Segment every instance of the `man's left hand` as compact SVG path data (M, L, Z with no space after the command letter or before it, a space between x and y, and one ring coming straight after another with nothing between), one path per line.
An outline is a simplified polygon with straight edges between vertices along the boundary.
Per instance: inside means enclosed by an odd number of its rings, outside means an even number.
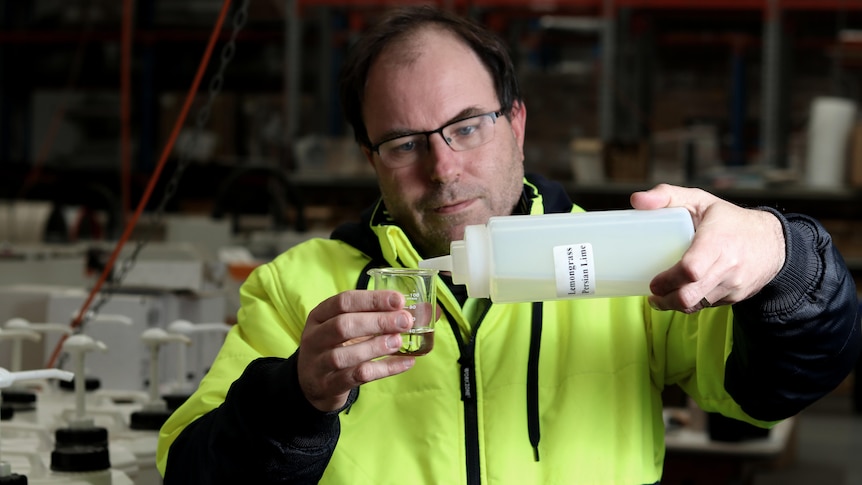
M702 190L661 184L647 191L636 192L631 195L631 204L636 209L654 209L666 207L685 207L690 213L694 222L695 234L691 245L677 264L656 276L651 282L650 305L661 310L675 310L692 313L705 307L739 302L757 293L778 274L785 261L785 241L781 223L774 215L766 211L742 208Z

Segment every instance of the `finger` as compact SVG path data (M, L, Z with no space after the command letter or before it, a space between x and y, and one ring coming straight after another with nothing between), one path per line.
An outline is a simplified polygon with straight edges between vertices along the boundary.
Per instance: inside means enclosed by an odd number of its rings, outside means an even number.
M690 297L683 296L683 291L678 291L669 294L663 297L658 297L654 295L649 297L649 303L652 308L665 311L670 310L679 311L685 313L693 313L715 305L708 297L703 297L693 304L689 304Z
M630 202L633 208L645 210L662 208L665 207L670 207L670 203L671 197L668 190L665 185L659 185L650 190L634 192L630 197Z
M336 346L353 339L361 338L383 333L403 332L410 327L409 318L406 312L397 313L393 311L403 309L404 297L400 292L388 290L354 290L340 293L323 301L309 313L306 328L303 334L316 342L317 346ZM319 327L325 327L325 331L318 332ZM325 334L322 338L318 333Z
M343 369L353 367L361 363L396 353L400 350L403 342L400 333L380 335L362 340L355 339L350 343L332 349L330 366L335 369Z
M657 296L663 296L687 286L694 285L690 291L698 292L696 302L710 290L704 286L714 284L718 281L709 281L710 275L714 276L714 270L719 262L720 254L716 251L705 241L696 234L690 246L677 263L667 270L655 276L650 283L650 291Z
M675 292L662 296L649 295L649 305L656 310L667 311L672 310L685 313L693 313L713 305L706 297L702 298L693 304L689 304L685 303L686 299L680 296L681 292Z
M351 389L372 381L402 373L412 368L415 362L415 358L408 356L395 356L382 359L362 362L359 365L317 373L313 376L305 378L300 373L300 383L307 400L316 408L325 412L334 410L343 406Z
M348 368L341 371L329 374L330 384L339 387L346 389L351 389L373 381L381 379L402 373L413 367L415 363L415 357L407 356L391 356L386 358L377 360L363 362L359 365Z
M701 189L680 187L667 184L660 184L649 190L634 192L630 197L630 202L633 208L644 210L668 207L684 207L689 210L696 226L700 221L707 208L714 203L720 201L717 197Z
M404 306L404 298L400 292L388 290L350 290L335 295L325 300L315 307L309 314L308 320L312 323L321 323L342 314L377 311L390 311L399 309Z
M398 311L355 313L341 314L329 320L318 326L318 331L311 333L317 344L320 348L332 348L347 345L375 336L389 334L398 334L408 331L414 322L411 314L403 309Z
M726 291L721 287L725 271L721 264L720 254L714 251L708 251L702 250L703 244L693 244L689 251L685 253L680 261L668 270L658 275L651 281L650 288L653 295L650 302L653 307L664 310L697 311L703 308L704 298L706 302L715 303L725 296Z

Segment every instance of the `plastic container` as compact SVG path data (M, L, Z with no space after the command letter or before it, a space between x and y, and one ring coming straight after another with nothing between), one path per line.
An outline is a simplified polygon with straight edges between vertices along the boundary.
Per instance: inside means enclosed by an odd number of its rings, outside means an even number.
M623 210L525 216L492 217L486 225L471 225L466 227L464 240L451 242L451 255L421 261L418 266L451 272L454 284L466 284L469 297L489 298L496 303L542 301L577 298L615 297L649 295L649 282L658 274L674 265L690 245L694 232L692 218L686 208L664 208L653 210Z
M78 452L79 456L74 457L68 452L61 461L68 467L68 471L61 471L54 469L53 452L14 449L5 452L12 466L20 475L26 478L25 484L34 485L138 485L138 482L122 471L110 468L104 468L106 459L104 452L89 451L85 450ZM51 469L46 463L51 462ZM108 460L113 460L112 455ZM0 471L0 477L4 477ZM7 483L0 480L0 483Z

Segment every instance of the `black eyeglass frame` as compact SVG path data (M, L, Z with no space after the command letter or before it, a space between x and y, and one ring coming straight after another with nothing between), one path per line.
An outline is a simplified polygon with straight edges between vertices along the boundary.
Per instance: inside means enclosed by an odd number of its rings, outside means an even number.
M430 136L434 134L439 134L446 144L451 148L455 150L451 145L449 140L443 135L442 131L454 124L462 122L466 120L477 118L484 116L491 116L493 124L496 124L496 120L504 116L507 110L501 108L498 110L474 115L456 119L437 129L428 131L407 133L389 138L369 147L370 151L380 155L379 149L381 145L400 138L422 135L426 136L426 146L430 146Z

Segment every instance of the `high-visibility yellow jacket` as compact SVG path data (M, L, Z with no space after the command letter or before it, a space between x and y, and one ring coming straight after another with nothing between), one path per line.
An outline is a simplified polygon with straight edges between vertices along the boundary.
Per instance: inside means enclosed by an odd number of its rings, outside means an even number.
M666 385L679 384L702 408L764 426L793 414L837 385L852 367L860 347L859 326L852 323L855 288L821 228L807 217L781 217L788 240L788 268L756 297L739 304L708 309L692 314L652 310L643 297L489 305L470 322L451 286L438 281L438 299L445 312L437 324L434 349L407 372L361 386L348 409L340 413L317 413L303 398L296 382L295 356L307 315L319 302L339 292L364 286L364 270L373 265L416 267L420 257L402 230L387 219L381 203L360 223L339 232L349 241L314 239L293 248L254 271L241 290L240 318L196 393L167 422L161 432L157 462L169 483L270 483L280 476L288 483L366 484L649 484L661 479L665 445L661 394ZM555 185L537 177L525 181L525 210L532 214L577 210Z

